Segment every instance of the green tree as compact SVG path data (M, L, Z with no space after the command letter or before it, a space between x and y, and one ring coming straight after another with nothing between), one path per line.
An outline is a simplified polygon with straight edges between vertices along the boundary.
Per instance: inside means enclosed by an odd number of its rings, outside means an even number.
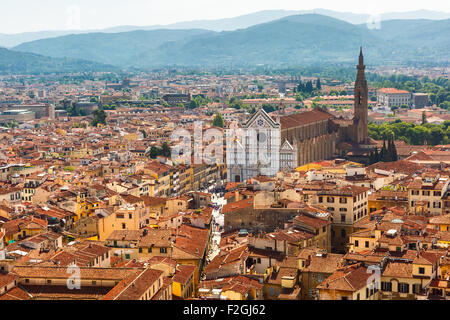
M155 159L161 154L161 148L154 146L152 146L149 153L150 158Z
M258 89L258 92L262 92L264 88L265 87L261 84L259 84L257 85Z
M319 79L318 77L316 85L317 90L321 90L322 86L321 85L320 77Z
M96 125L100 124L106 125L106 116L107 118L105 111L103 110L98 109L93 112L94 118L91 122L92 127L93 126L98 126Z
M383 144L380 155L380 161L387 162L389 162L389 157L390 159L388 152L388 148L386 146L386 142L387 141L383 140Z
M391 149L392 147L391 152L391 157L392 161L398 161L398 155L394 141L395 140L392 140Z
M161 155L163 155L165 157L170 158L171 156L171 151L170 147L167 142L164 142L162 145L161 151Z
M263 104L262 107L264 110L265 111L268 113L272 112L276 110L276 108L269 104Z
M192 99L188 105L188 109L195 109L199 107L199 105L197 101L193 99L193 101Z
M222 115L219 113L217 113L213 121L213 126L219 127L223 128L224 126L224 121Z

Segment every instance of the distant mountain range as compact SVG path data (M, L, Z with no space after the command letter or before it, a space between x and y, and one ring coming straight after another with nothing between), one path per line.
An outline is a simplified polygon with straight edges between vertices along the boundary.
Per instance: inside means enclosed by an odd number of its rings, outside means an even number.
M33 73L37 74L50 73L70 73L104 71L117 71L118 68L111 66L104 65L99 63L84 60L67 58L52 58L30 53L15 52L4 48L0 48L0 74L26 74Z
M177 30L164 29L113 33L95 33L71 35L28 42L12 48L16 51L27 52L58 58L70 58L94 61L98 63L126 67L148 68L160 66L219 66L217 67L268 65L280 67L285 66L354 63L360 46L363 45L367 63L372 64L431 62L436 63L448 63L450 48L450 19L442 20L396 20L382 21L379 29L369 29L366 24L353 24L327 16L315 14L304 14L290 16L238 30L218 32L199 29Z
M341 12L324 9L314 9L312 10L270 10L262 11L230 18L211 20L202 20L181 22L165 25L135 26L121 26L97 30L70 30L48 31L30 32L14 34L0 34L0 47L12 48L22 43L43 39L63 36L73 34L99 33L97 32L108 33L128 32L139 30L172 29L204 29L218 32L225 31L230 31L247 28L256 25L280 19L289 16L301 14L317 14L324 15L348 22L354 24L363 24L375 18L367 14L358 14L347 12ZM406 19L411 20L422 19L435 20L450 19L450 13L422 10L417 11L385 13L376 18L382 20L380 21Z

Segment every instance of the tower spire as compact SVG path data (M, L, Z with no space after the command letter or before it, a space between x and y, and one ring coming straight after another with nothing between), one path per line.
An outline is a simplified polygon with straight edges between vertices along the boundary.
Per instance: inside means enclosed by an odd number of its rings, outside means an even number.
M360 48L359 63L359 65L362 66L364 65L364 59L362 49L362 45Z
M355 130L354 135L357 143L362 143L367 140L368 135L368 131L367 127L368 123L368 89L367 82L365 76L365 68L363 55L361 46L360 48L359 63L357 67L357 74L355 83L354 96L354 126Z

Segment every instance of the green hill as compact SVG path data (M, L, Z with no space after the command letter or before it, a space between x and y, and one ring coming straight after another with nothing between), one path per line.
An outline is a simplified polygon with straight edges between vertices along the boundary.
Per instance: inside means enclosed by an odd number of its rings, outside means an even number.
M66 57L82 59L120 66L135 66L136 58L143 53L156 51L159 46L165 43L172 42L183 43L199 35L213 33L215 32L194 29L190 30L163 30L136 31L117 33L93 33L72 35L33 41L22 44L14 48L14 50L26 52L30 52L53 57Z
M0 48L0 74L18 74L41 73L69 73L93 71L114 71L118 69L116 67L105 65L94 62L78 59L64 58L53 58L31 53L17 52L2 48Z
M197 29L185 30L159 30L126 32L110 34L104 33L97 33L67 36L30 42L17 46L15 50L35 53L55 57L66 57L82 59L124 67L133 67L146 68L172 65L189 66L215 66L219 67L264 65L281 66L340 64L353 64L360 45L364 45L364 52L368 62L373 65L423 62L434 63L448 63L450 43L450 20L399 20L383 21L379 30L369 30L366 25L356 25L323 15L313 14L304 14L285 17L281 19L234 31L216 32Z

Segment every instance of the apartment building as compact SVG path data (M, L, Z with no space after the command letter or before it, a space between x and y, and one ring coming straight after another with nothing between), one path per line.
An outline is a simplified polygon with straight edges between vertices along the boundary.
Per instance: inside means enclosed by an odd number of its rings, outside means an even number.
M398 106L405 105L409 106L411 102L411 93L405 90L400 90L393 88L382 88L377 91L377 101L378 105L390 108L394 106Z
M353 225L368 215L368 192L370 189L366 187L349 185L345 186L320 190L316 192L310 197L308 198L310 202L325 207L332 215L332 224L331 233L332 251L345 253L349 234L354 231Z
M450 180L447 176L443 176L431 174L423 174L419 177L417 177L407 186L409 207L417 212L420 212L424 214L437 215L442 214L445 203L442 198L446 193L448 189Z

